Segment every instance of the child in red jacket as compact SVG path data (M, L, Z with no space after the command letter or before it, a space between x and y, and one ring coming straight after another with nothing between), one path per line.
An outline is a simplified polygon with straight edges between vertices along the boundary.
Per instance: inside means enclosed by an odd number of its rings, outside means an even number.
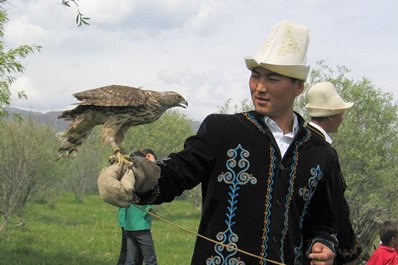
M381 243L377 249L374 252L368 261L366 265L398 265L398 222L387 221L382 224L380 231L380 237Z

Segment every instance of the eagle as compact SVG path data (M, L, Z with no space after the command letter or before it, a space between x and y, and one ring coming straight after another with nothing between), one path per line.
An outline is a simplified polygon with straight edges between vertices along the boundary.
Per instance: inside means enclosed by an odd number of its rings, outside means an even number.
M103 125L102 136L104 143L111 145L114 155L109 159L116 160L120 163L128 163L127 156L122 155L121 145L126 131L131 127L151 123L159 119L164 112L170 108L177 107L187 108L188 103L181 95L173 91L167 91L163 92L143 89L128 86L118 85L110 85L76 93L73 96L80 101L74 109L64 111L58 118L71 122L68 126L65 131L57 133L57 137L62 141L61 145L58 150L58 155L57 160L65 156L74 155L90 134L93 128L98 125Z

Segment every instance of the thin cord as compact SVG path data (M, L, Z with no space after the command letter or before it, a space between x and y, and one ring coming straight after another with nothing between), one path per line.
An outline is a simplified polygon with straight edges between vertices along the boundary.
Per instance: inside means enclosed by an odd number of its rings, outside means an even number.
M251 253L240 249L236 247L230 246L217 241L202 235L194 232L169 221L151 212L145 210L135 204L132 204L136 207L142 211L143 211L158 219L159 219L179 229L183 230L187 232L195 235L201 238L224 247L231 250L236 250L236 251L261 260L264 260L262 257ZM280 265L286 265L286 264L271 260L267 259L265 259L265 261L275 264Z

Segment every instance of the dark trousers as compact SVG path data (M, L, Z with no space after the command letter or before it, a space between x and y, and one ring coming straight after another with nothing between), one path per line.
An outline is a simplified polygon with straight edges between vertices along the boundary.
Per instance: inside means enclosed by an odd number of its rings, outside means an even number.
M125 230L127 245L127 257L133 257L141 255L141 263L131 263L131 265L138 265L142 264L142 256L145 263L145 265L157 265L157 260L155 252L154 244L152 238L151 231L149 230L133 231L129 231Z
M128 244L127 242L128 240L124 228L121 228L122 232L122 238L120 251L119 258L117 264L118 265L142 265L143 263L143 257L142 252L138 247L137 249L137 245ZM130 245L130 248L128 252L128 249L128 245Z

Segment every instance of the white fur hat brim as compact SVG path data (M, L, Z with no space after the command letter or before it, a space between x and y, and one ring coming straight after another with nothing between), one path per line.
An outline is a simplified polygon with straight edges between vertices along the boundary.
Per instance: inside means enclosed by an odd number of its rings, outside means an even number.
M324 108L316 107L308 107L308 103L306 106L308 113L311 117L327 117L337 115L343 113L352 107L354 103L353 103L349 102L351 103L346 103L346 104L343 108L333 109Z
M248 57L250 58L245 58L246 65L249 70L251 70L256 67L261 67L270 71L273 72L289 77L298 79L304 81L306 81L308 75L310 70L310 66L302 65L279 65L264 63L259 63L256 59L252 58Z
M308 91L308 104L305 106L308 112L311 117L326 117L336 115L342 113L353 106L355 104L352 102L345 102L338 93L335 87L332 83L328 82L318 82L311 87Z

